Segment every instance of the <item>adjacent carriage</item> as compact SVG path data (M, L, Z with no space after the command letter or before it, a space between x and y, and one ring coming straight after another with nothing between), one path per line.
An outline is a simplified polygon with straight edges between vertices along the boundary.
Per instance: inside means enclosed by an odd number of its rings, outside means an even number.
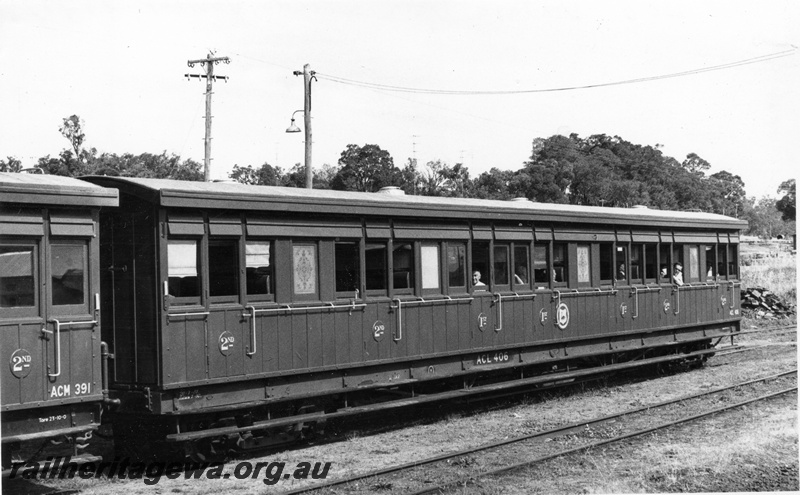
M99 212L101 208L117 206L117 191L66 177L2 173L0 177L0 347L6 364L0 378L3 457L4 467L13 459L19 459L27 444L33 444L35 451L44 441L69 439L76 457L100 422L101 408L106 387L103 381L100 318Z
M720 215L635 208L604 208L503 201L406 196L396 189L362 193L148 179L92 177L87 181L120 193L120 208L101 211L100 241L103 339L111 346L110 396L120 402L113 419L118 444L124 445L148 432L156 439L203 448L262 446L286 437L287 427L352 411L386 410L393 397L433 396L483 380L512 379L606 363L664 356L709 356L716 340L739 331L738 236L744 222ZM684 267L683 280L673 279L676 263Z

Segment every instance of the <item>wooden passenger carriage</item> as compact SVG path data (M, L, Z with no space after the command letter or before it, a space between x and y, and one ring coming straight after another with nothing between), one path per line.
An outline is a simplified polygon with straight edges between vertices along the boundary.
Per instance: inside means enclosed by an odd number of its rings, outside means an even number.
M731 334L739 330L738 237L743 221L712 214L479 200L407 196L394 192L362 193L148 179L92 177L87 181L120 191L120 208L102 212L101 255L103 269L103 337L112 347L111 395L121 400L118 416L154 424L170 440L183 440L246 430L249 424L277 425L276 419L316 408L334 412L363 390L397 388L512 369L530 373L584 363L707 349L712 338ZM671 277L675 262L684 266L684 285L675 285ZM473 271L480 271L482 286L473 282Z
M1 373L3 465L17 456L24 443L66 436L77 446L99 423L105 385L102 381L99 300L100 279L98 223L100 207L118 206L117 191L96 186L76 179L54 176L0 173L0 350L6 363Z

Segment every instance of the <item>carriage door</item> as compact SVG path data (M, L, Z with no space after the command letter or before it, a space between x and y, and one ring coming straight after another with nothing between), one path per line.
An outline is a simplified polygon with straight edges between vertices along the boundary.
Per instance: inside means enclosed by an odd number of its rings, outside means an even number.
M87 212L52 212L50 216L50 235L45 252L43 284L43 294L46 311L44 326L42 330L46 350L45 355L46 400L54 401L96 395L102 392L96 364L99 360L99 304L96 277L90 270L90 259L97 257L97 245L91 213Z

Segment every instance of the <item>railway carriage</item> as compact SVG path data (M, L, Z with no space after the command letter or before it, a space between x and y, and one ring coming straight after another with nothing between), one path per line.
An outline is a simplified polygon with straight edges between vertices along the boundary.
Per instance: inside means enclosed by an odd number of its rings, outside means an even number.
M450 388L467 388L478 381L528 377L617 361L709 356L715 341L739 331L738 235L745 222L715 214L541 204L523 200L501 201L406 196L394 187L377 194L116 177L89 177L84 180L120 192L120 208L101 211L100 255L102 262L102 337L111 347L110 395L121 403L113 415L118 445L142 444L143 435L196 449L256 447L283 439L304 421L340 415L351 411L388 410L392 397L445 396ZM681 286L672 280L676 263L686 268Z
M102 380L100 313L100 279L98 223L100 208L118 205L117 191L66 177L1 173L0 178L0 346L4 361L1 383L3 466L24 454L26 444L35 443L34 450L44 441L69 438L75 457L99 424L105 386Z

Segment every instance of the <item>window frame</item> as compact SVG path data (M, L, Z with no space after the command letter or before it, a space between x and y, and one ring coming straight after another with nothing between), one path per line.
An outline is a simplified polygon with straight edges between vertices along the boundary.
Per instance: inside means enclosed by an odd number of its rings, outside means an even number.
M333 244L333 288L336 299L345 299L360 298L362 291L362 249L360 240L350 240L348 239L342 240L336 239ZM338 270L339 263L337 253L337 246L348 245L353 246L356 258L355 263L355 288L348 290L338 290L337 286L339 281Z
M570 269L569 271L569 242L557 242L555 241L550 244L551 249L549 270L551 275L551 287L567 287L569 284ZM557 248L563 248L563 266L559 265L556 265L556 252ZM557 266L563 268L562 281L557 281L555 276L557 273Z
M242 279L241 275L242 259L242 247L240 237L218 236L210 236L206 244L206 254L208 278L208 293L209 303L234 303L239 302L242 295ZM236 257L236 269L232 271L235 275L235 281L234 286L236 289L236 294L212 295L212 264L211 255L212 244L221 244L223 243L233 243Z
M89 259L91 255L91 249L90 240L85 238L69 238L65 237L56 239L51 238L47 250L47 274L49 289L49 297L47 298L48 314L53 315L86 315L90 314L92 301L91 286L91 278L92 276ZM84 299L82 303L76 304L54 304L53 297L54 284L51 282L53 274L53 247L67 245L83 247L83 283Z
M169 306L203 306L205 302L204 293L205 280L204 267L204 245L204 237L192 236L173 235L167 238L166 247L166 253L165 276L167 284L167 293L169 296ZM196 243L196 266L198 290L198 295L194 296L175 296L169 287L170 272L169 259L169 248L172 241L192 241Z
M441 243L427 242L421 242L419 248L420 252L419 257L420 277L420 287L423 295L427 295L444 294L445 283L443 283L442 256L442 252ZM426 287L425 284L426 279L425 274L425 264L426 259L423 253L425 249L435 248L435 255L432 259L436 260L435 278L437 285L436 287Z
M551 249L550 247L551 241L538 241L534 243L533 256L533 282L535 290L545 290L549 289L552 282L552 270L550 262L551 256ZM537 263L538 259L537 252L544 253L544 272L546 280L543 282L537 280L536 276L537 270L541 270L541 268L537 268Z
M512 257L511 264L512 268L511 281L513 290L530 290L532 285L531 260L531 251L529 242L513 242L511 248ZM527 276L527 281L523 281L522 283L517 282L518 273L517 273L520 266L524 266ZM524 250L524 265L520 264L518 261L519 257L517 251L520 250Z
M389 256L391 241L377 240L367 240L364 244L364 253L363 257L364 271L364 289L367 296L376 297L387 297L389 293L389 275L390 268L389 261ZM380 246L379 249L383 251L383 266L382 273L383 288L378 289L370 288L369 285L370 280L368 266L368 253L370 250L370 246Z
M276 251L275 246L275 238L249 237L244 239L243 245L245 250L244 267L245 271L244 282L244 297L247 302L274 302L276 297L275 292L276 287L275 266L274 260ZM267 243L269 247L269 265L270 271L268 275L269 292L265 294L250 294L248 291L248 278L247 269L249 268L247 264L247 245L250 243Z
M320 245L318 241L312 241L303 239L299 240L292 239L291 244L291 251L292 255L291 264L291 287L290 292L292 301L305 302L319 301L321 296L320 277ZM314 288L313 292L301 293L297 293L297 267L296 265L298 248L304 248L312 247L314 254L313 266L314 272Z
M32 261L33 295L34 301L32 306L15 306L1 307L2 311L0 319L5 319L27 317L41 317L41 299L42 295L41 288L42 287L41 278L42 274L40 269L41 261L41 238L37 239L9 239L5 237L0 245L4 247L31 247Z
M464 294L468 293L468 280L471 276L468 272L468 242L452 241L445 242L445 262L443 265L446 269L446 286L447 294ZM453 248L463 248L461 270L463 285L451 285L450 264L450 250ZM456 252L456 256L459 257L458 252Z
M490 278L492 291L500 292L501 291L510 291L511 289L512 246L510 243L502 243L494 242L491 248L490 267ZM502 273L498 269L498 250L505 251L505 271L504 269L505 281L498 279L498 275Z
M392 295L414 295L416 290L417 280L418 255L417 254L417 243L409 240L398 240L389 244L391 252L389 268L391 275L389 278L389 287ZM397 271L395 265L395 254L401 246L407 246L411 248L406 252L410 253L411 259L409 269L406 273L410 278L407 282L408 287L395 287L395 278Z

